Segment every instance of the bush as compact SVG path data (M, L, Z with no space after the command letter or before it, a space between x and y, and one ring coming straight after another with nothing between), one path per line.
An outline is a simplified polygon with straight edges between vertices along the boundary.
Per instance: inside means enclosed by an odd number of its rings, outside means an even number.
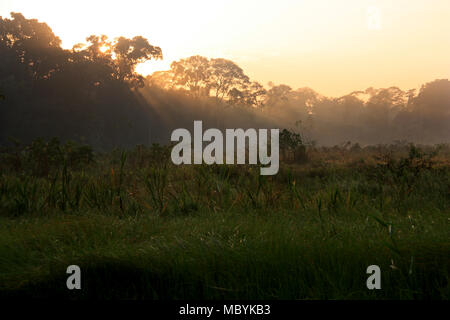
M306 147L300 134L290 131L284 128L280 133L279 142L280 140L280 148L282 159L287 162L306 163L308 159L306 151Z
M58 169L64 165L72 169L79 169L84 165L88 164L94 161L94 156L93 149L87 145L81 145L72 141L68 141L64 144L60 143L59 139L54 138L46 142L41 137L33 141L28 145L24 145L18 141L14 141L14 147L5 148L0 153L0 157L2 161L2 170L13 170L17 172L21 171L36 176L47 176L53 169Z

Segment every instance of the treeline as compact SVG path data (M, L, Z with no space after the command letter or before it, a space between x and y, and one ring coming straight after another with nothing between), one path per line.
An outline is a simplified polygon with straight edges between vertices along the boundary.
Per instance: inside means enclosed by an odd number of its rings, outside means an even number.
M61 41L45 23L41 23L34 19L26 19L21 13L11 13L11 19L0 18L0 89L5 98L0 103L0 141L7 143L10 136L28 142L37 137L49 138L58 137L64 140L70 139L88 142L98 148L109 148L113 146L123 146L146 142L148 127L157 122L150 109L135 93L137 88L143 86L144 78L135 72L136 65L146 60L163 58L161 48L149 44L147 40L139 36L129 39L123 37L111 40L104 36L89 36L86 44L79 44L68 50L61 49Z
M136 65L149 59L162 59L162 50L142 37L109 39L105 36L89 36L84 44L79 44L68 50L62 49L60 40L46 24L33 19L26 19L21 13L12 13L10 18L0 18L0 144L6 144L11 136L28 143L37 137L47 138L56 137L88 143L98 149L109 149L113 147L128 147L138 144L167 143L172 130L179 127L191 128L194 120L202 120L206 126L222 128L244 127L278 127L300 132L307 141L331 145L349 141L365 144L389 143L399 139L426 144L450 142L450 80L436 80L426 84L417 92L413 90L403 91L396 87L356 91L342 97L325 97L309 88L293 89L287 85L270 83L266 86L251 80L237 64L227 59L194 56L173 62L170 70L157 72L145 78L135 72Z
M396 140L403 140L420 143L431 144L450 141L450 81L446 79L437 80L424 84L417 93L415 89L404 91L397 87L381 88L382 89L369 88L363 91L355 91L341 97L326 97L309 88L299 88L295 90L287 85L269 83L267 89L256 81L250 81L241 68L231 61L223 59L208 59L198 55L172 63L170 70L157 72L148 77L144 91L157 87L167 91L166 97L176 92L192 98L201 98L219 103L224 106L231 106L258 110L257 117L269 122L272 126L285 127L301 131L310 141L317 141L322 144L335 144L350 141L366 144L390 143Z

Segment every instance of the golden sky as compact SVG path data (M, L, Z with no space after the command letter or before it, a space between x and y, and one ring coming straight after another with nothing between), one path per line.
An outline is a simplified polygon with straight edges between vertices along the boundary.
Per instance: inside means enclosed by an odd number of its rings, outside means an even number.
M152 44L163 48L164 61L158 62L150 61L138 68L144 75L155 70L167 69L171 61L197 54L209 57L221 57L231 59L241 66L251 78L265 84L269 81L287 84L294 88L309 87L325 95L337 96L372 86L379 87L398 86L403 89L416 88L426 82L441 78L450 78L450 0L262 0L171 0L145 1L129 0L125 1L103 0L56 1L44 0L0 0L0 15L8 18L11 11L23 13L27 18L34 18L47 23L63 41L63 47L69 48L92 34L105 34L111 37L143 35Z

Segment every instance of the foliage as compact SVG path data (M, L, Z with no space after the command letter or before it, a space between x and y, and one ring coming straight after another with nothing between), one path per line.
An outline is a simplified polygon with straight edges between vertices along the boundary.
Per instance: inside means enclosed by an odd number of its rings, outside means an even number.
M448 145L426 149L399 144L392 146L372 146L353 151L350 146L312 150L310 161L302 166L283 163L277 176L260 176L257 166L216 165L174 166L156 155L165 153L164 148L156 145L150 148L140 146L127 152L122 150L96 155L96 162L77 170L61 158L58 172L40 177L26 174L22 171L4 170L0 176L0 297L54 297L76 299L88 298L216 299L448 299L448 263L449 155ZM67 265L75 263L83 270L83 291L71 292L64 287ZM27 152L36 159L40 157L59 154L57 150L67 148L55 142L36 141ZM367 265L378 264L382 271L382 290L366 290ZM407 196L401 196L401 190L407 190ZM390 150L390 160L383 157Z
M298 163L303 163L307 161L306 147L304 143L300 134L286 129L282 129L280 133L279 139L280 149L284 159L288 161L289 154L293 154L293 160Z
M35 176L48 176L51 172L60 168L64 165L74 169L79 169L89 164L94 162L94 158L93 149L87 145L81 145L68 140L65 144L61 144L58 138L54 138L47 142L40 138L34 140L30 145L23 145L18 141L14 141L14 147L5 148L1 151L0 155L3 165L3 169L12 169L17 172L23 172Z
M132 144L141 143L148 124L151 123L145 104L133 93L136 89L143 86L143 77L134 71L137 65L148 60L162 58L161 49L148 43L145 38L137 36L130 39L123 37L111 40L104 36L91 36L86 39L87 44L78 44L71 50L61 49L61 42L48 25L33 19L26 19L21 13L11 13L11 19L0 17L0 86L4 95L8 97L0 109L0 144L5 144L10 136L29 142L37 136L49 137L57 136L65 140L79 140L84 139L99 148L110 148L115 145L123 145L132 140ZM126 133L117 134L118 130Z
M110 39L103 35L92 35L86 38L86 43L76 45L70 50L62 49L60 40L47 24L25 17L19 13L12 13L10 18L0 18L0 86L6 99L1 101L0 116L0 144L5 144L11 136L30 143L35 137L58 137L64 140L86 141L97 149L110 150L115 147L130 147L139 144L167 141L170 127L199 119L198 110L202 110L200 117L213 123L234 126L235 122L245 118L246 127L288 127L298 120L303 121L302 135L323 145L336 145L348 140L363 144L390 143L395 140L406 140L424 144L446 143L450 140L448 126L450 121L449 104L450 80L438 79L425 84L418 90L402 90L397 87L375 88L352 92L341 97L326 97L309 88L293 88L287 85L270 83L265 86L249 78L244 70L234 62L224 58L209 58L196 55L173 62L170 70L157 72L145 79L135 71L139 64L154 59L162 59L162 50L140 36ZM148 133L149 126L153 131L151 142Z

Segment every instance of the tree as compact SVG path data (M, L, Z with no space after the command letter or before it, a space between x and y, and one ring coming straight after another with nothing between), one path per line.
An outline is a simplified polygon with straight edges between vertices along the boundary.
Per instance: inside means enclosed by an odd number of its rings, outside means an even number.
M3 76L9 73L16 73L17 69L22 69L22 77L26 77L25 72L34 80L49 78L57 69L63 61L64 57L64 51L60 48L61 40L52 31L47 24L38 22L36 19L27 19L20 13L11 12L12 19L0 18L0 54L3 61L8 64L1 66L8 70L2 70Z
M188 94L197 97L204 96L208 97L212 95L219 101L226 101L230 102L243 101L248 98L253 99L256 104L258 98L262 93L263 88L259 84L251 83L240 67L232 61L222 58L210 59L197 55L172 62L170 70L159 72L155 72L149 79L150 85L157 85L163 88L170 89L177 89L186 90ZM242 99L238 97L242 96Z
M229 103L232 104L237 105L237 104L250 106L258 108L263 106L266 96L267 91L262 85L254 81L249 84L244 84L242 91L236 88L232 88L228 93L229 99Z
M371 125L383 130L384 134L389 126L390 126L391 122L400 111L405 108L408 100L407 93L396 87L391 87L387 88L378 89L368 88L365 92L371 95L366 103L366 122Z
M209 83L210 75L209 62L207 58L198 55L172 62L171 67L171 72L173 84L179 88L184 88L188 90L190 94L196 97L204 95L209 95Z
M261 84L255 81L252 81L248 88L248 96L247 100L249 104L255 107L262 107L264 104L265 98L266 100L267 91Z
M286 102L288 101L289 97L292 92L292 88L290 86L282 84L277 86L276 86L271 83L269 83L270 88L267 92L267 100L266 104L270 106L275 106L281 103Z
M49 26L34 19L26 19L21 13L12 13L10 19L0 17L0 85L8 99L8 106L0 109L0 144L9 136L14 136L26 142L37 136L48 137L57 136L63 139L85 139L94 145L102 147L123 144L143 139L147 140L148 124L153 121L149 116L151 112L144 108L144 102L131 90L143 84L143 77L135 72L136 65L146 60L162 58L161 48L149 45L147 40L139 36L129 39L123 37L111 40L104 36L89 36L86 44L75 45L70 51L60 47L61 41L52 31Z
M425 84L421 88L418 95L412 99L410 105L411 113L409 118L411 118L409 122L415 124L415 130L418 136L417 139L424 142L435 141L443 138L450 139L450 81L447 79L440 79Z
M151 87L155 86L164 89L168 90L176 88L175 77L174 73L172 69L168 70L162 71L156 71L152 73L153 74L147 76L146 80L148 85Z
M108 37L104 35L100 36L92 35L85 40L89 43L83 50L78 50L84 46L80 43L74 47L74 51L76 51L87 59L111 68L113 77L119 81L129 83L132 88L142 87L144 84L144 78L135 72L135 69L138 64L152 59L163 59L161 48L149 44L148 40L141 36L137 36L131 39L120 37L112 41L108 40Z
M306 148L303 142L303 140L300 134L284 129L280 132L279 139L279 143L282 156L284 161L288 161L290 153L292 155L295 162L306 162L307 160Z
M354 125L359 123L362 119L362 115L364 111L365 105L364 101L358 97L359 93L355 92L346 95L335 99L333 101L335 104L335 109L337 109L337 120L345 125ZM329 113L333 110L328 110ZM331 112L330 116L333 114Z
M412 107L414 111L419 112L423 114L436 116L441 117L443 116L446 117L450 116L450 81L447 79L439 79L422 85L418 95L413 99L412 103Z
M161 48L151 45L146 39L141 36L136 36L131 39L128 39L124 37L119 37L114 43L111 49L115 56L114 59L117 70L117 75L121 81L127 80L135 87L143 87L143 78L135 73L135 68L137 64L153 59L163 59Z
M231 61L226 59L220 58L215 59L210 59L210 69L208 82L210 87L215 90L215 97L221 101L225 98L229 98L229 94L231 89L240 90L245 90L246 85L250 83L249 77L245 75L243 71L238 65Z

